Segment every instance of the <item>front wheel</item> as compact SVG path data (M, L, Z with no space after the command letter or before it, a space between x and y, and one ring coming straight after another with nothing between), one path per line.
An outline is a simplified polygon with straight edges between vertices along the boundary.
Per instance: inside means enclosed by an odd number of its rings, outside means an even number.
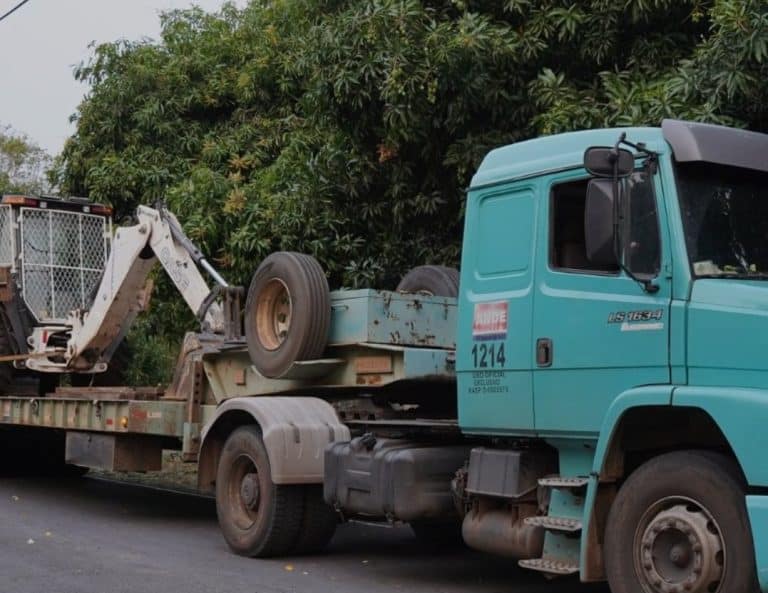
M229 547L237 554L254 557L266 557L286 554L291 550L300 533L304 501L301 487L274 484L271 477L271 470L267 452L258 427L250 425L238 428L228 437L220 457L216 481L216 505L220 528Z
M726 593L737 592L752 593L758 591L752 537L745 504L745 488L737 469L729 459L721 455L700 451L683 451L665 454L648 461L633 473L622 486L610 511L605 536L605 563L608 580L613 593Z

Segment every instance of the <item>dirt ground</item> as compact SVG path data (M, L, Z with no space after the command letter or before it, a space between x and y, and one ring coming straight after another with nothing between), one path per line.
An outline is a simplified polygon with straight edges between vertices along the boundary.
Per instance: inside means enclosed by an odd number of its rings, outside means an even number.
M162 467L161 471L137 472L113 472L101 470L91 470L90 475L104 478L156 487L184 491L197 491L197 468L196 463L183 462L181 458L181 452L166 450L163 454Z

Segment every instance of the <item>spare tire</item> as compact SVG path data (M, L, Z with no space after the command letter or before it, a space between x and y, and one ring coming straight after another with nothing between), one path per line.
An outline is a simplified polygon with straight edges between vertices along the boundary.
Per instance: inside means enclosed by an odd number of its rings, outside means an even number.
M406 274L396 288L396 292L422 293L434 296L457 297L459 289L459 272L454 268L437 265L424 265L413 268Z
M247 345L252 363L261 374L270 378L279 378L297 361L316 359L322 356L327 344L331 311L328 282L320 264L312 256L291 252L277 252L267 257L256 270L251 282L246 301L244 326Z

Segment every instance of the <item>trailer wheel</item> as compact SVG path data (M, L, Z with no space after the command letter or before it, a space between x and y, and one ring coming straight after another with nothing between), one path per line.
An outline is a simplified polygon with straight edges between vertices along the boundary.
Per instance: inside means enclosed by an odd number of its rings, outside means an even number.
M278 252L267 257L257 269L250 284L245 309L245 334L251 360L259 372L266 377L277 378L283 375L295 361L315 359L321 357L327 344L331 310L328 283L320 264L312 257L304 254L289 252Z
M296 554L301 555L317 553L323 550L332 538L335 532L339 519L337 513L323 499L323 486L312 484L303 487L304 495L304 509L300 531L292 551Z
M431 296L457 297L459 288L459 272L454 268L435 265L424 265L413 268L404 276L396 288L396 292L419 293L427 294Z
M295 486L277 485L272 482L269 459L259 429L254 425L239 427L230 435L225 444L219 461L216 483L216 505L219 524L228 545L236 553L243 556L264 557L286 554L297 539L300 531L303 502L301 487Z
M758 592L758 587L750 527L745 506L745 486L734 464L724 456L700 451L686 451L664 454L646 463L633 473L622 486L611 508L606 529L604 551L607 577L613 593L670 593L678 591L702 593Z

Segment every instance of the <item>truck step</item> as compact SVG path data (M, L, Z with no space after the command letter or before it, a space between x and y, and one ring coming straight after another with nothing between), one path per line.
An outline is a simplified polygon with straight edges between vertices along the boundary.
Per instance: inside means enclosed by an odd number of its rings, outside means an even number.
M546 530L571 533L579 532L582 528L582 524L580 520L571 518L548 516L536 516L534 517L528 517L523 520L526 525L543 527Z
M589 478L583 477L550 477L548 478L543 478L538 480L538 484L543 487L563 489L579 489L587 486L589 482Z
M518 562L521 567L553 575L562 576L579 573L579 565L573 564L563 561L541 558L537 559L521 560Z

